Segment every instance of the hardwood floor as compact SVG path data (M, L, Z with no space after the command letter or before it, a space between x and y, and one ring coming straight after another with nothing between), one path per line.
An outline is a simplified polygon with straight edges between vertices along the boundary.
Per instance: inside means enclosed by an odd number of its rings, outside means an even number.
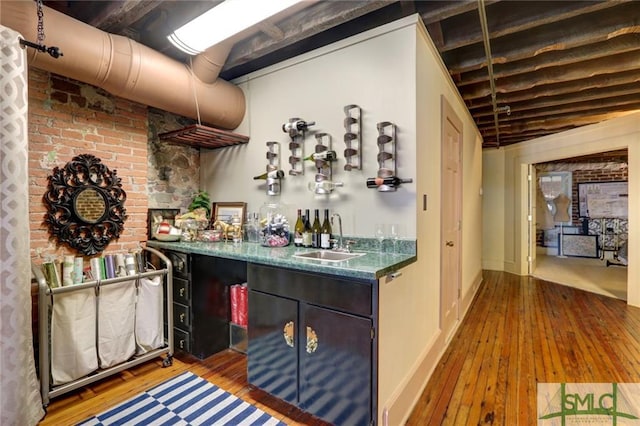
M628 306L623 301L528 277L522 277L499 272L485 271L483 283L467 315L435 370L408 421L407 425L468 425L472 424L521 425L536 424L536 384L543 382L640 382L640 309Z
M468 313L436 368L408 421L407 425L461 425L472 424L527 425L536 423L536 383L541 382L640 382L640 309L627 306L625 302L528 277L521 277L499 272L485 271L483 283ZM325 423L248 385L246 377L246 357L229 349L202 361L189 357L177 357L171 367L161 368L161 359L128 370L82 389L52 400L42 425L70 425L109 408L187 369L253 404L286 423L293 425L325 425Z

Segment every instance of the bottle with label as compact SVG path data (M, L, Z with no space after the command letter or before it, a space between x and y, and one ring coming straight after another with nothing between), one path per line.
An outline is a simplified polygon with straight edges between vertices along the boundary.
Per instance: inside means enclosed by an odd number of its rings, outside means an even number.
M263 174L256 176L253 177L254 180L278 179L284 178L285 173L281 170L274 170L272 171L263 173Z
M315 209L315 213L314 220L312 227L312 247L315 248L320 248L321 229L321 225L319 217L319 209Z
M389 177L384 177L368 178L366 182L368 188L375 188L380 186L397 187L404 183L411 183L413 182L411 178L405 179L399 178L395 176L391 176Z
M297 120L292 122L288 122L282 125L282 129L284 133L290 132L305 131L311 126L315 125L314 121Z
M311 248L312 246L312 231L311 226L309 209L305 209L305 216L304 220L305 222L305 226L303 234L303 241L302 243L303 247Z
M310 161L315 161L319 160L326 161L336 161L337 159L337 155L335 151L329 150L331 151L326 151L318 153L315 153L311 154L305 158L305 160Z
M297 220L295 224L294 233L294 245L297 247L303 247L303 234L305 229L304 222L302 218L301 209L298 209L297 214Z
M330 242L332 230L329 218L329 209L324 209L324 220L321 227L320 247L323 249L329 249L332 247Z

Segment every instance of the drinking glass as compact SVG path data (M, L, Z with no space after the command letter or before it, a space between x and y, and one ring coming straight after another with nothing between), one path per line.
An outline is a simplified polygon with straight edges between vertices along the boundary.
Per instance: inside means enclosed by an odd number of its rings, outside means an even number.
M376 224L375 227L375 237L378 241L379 245L379 251L382 252L383 250L383 242L387 235L386 230L386 225L384 224Z
M396 253L397 251L397 245L398 239L400 235L399 224L389 224L388 227L388 232L387 234L388 238L392 240L393 246L393 252Z

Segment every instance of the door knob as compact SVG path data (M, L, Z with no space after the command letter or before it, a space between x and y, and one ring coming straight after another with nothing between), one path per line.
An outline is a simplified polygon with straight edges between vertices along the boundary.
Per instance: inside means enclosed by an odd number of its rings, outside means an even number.
M454 242L452 241L446 241L446 246L451 247L455 246L454 245Z

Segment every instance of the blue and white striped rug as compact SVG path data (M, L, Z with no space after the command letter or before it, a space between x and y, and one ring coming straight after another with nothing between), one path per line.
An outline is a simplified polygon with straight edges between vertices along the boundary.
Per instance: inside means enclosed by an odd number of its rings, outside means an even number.
M207 381L189 372L186 372L106 411L78 424L83 426L96 425L165 425L170 426L209 425L250 426L276 425L280 426L285 424L250 404L221 389Z

